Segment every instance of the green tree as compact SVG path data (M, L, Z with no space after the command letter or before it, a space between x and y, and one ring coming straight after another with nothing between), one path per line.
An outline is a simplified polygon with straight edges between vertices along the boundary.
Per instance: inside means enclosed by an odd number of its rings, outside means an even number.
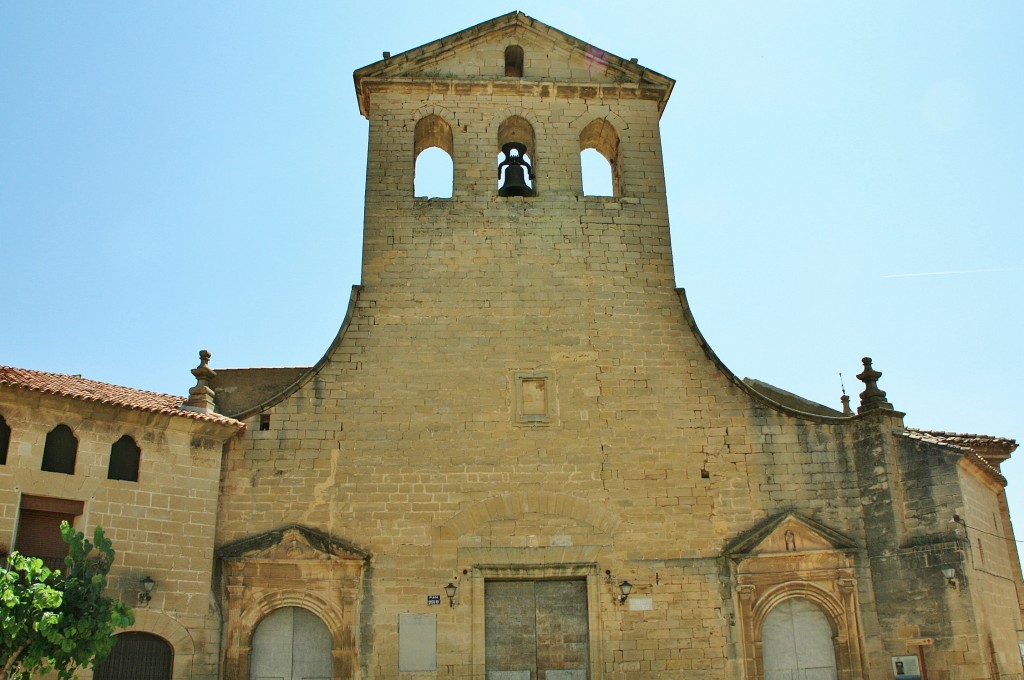
M55 671L61 680L72 678L76 669L91 667L109 654L115 643L114 631L134 624L134 615L128 605L105 594L107 577L115 553L100 527L96 528L92 543L65 522L61 525L62 538L69 547L65 570L52 571L39 559L13 552L7 557L6 566L0 567L0 680L28 680L32 674Z

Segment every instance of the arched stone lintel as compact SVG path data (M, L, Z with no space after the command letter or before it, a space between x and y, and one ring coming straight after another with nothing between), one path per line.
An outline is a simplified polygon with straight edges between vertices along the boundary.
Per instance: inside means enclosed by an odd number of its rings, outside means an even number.
M422 119L432 115L437 116L447 123L454 129L461 125L455 113L445 107L432 103L420 107L413 112L410 118L410 122L414 125Z
M774 608L786 600L795 598L804 599L816 605L825 613L833 632L833 636L845 635L844 625L846 613L845 608L832 594L823 588L813 583L798 581L791 581L779 585L766 591L757 601L752 608L753 626L759 640L765 619Z
M435 113L429 113L416 119L414 130L414 158L418 157L421 152L428 148L435 147L442 149L451 157L454 152L454 136L452 123L444 117Z
M492 139L497 140L499 129L505 121L512 117L516 116L524 119L529 122L532 127L535 137L543 129L543 125L539 121L536 116L534 111L529 110L518 107L509 107L498 112L492 117L488 125L488 134Z
M488 522L496 520L520 518L529 513L568 517L584 524L589 525L606 534L613 535L622 521L619 516L588 500L568 495L540 492L524 492L491 497L472 505L450 518L441 528L440 535L441 539L455 539Z
M256 596L241 610L239 620L243 627L250 631L248 643L251 647L252 635L260 622L269 614L279 609L287 607L296 607L304 609L318 616L324 623L331 633L334 649L342 650L348 641L341 635L347 626L341 614L334 605L319 595L308 591L289 590L272 592Z
M575 132L577 136L589 125L596 120L605 120L616 130L620 138L628 134L629 126L627 122L610 107L606 105L596 106L588 106L588 110L569 123L569 128Z

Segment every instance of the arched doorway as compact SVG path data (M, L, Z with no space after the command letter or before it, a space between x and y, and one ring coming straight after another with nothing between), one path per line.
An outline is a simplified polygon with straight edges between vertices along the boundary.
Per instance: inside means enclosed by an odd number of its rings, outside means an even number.
M331 632L319 617L308 610L298 607L283 607L272 612L258 624L253 634L249 680L279 679L288 680L331 680L333 672Z
M173 651L169 643L157 636L142 632L127 632L116 635L116 643L110 655L102 662L95 667L93 676L95 680L121 680L125 678L136 680L171 680L173 665Z
M806 599L790 598L775 606L766 617L762 629L764 680L837 680L837 670L832 628L825 614L816 606Z

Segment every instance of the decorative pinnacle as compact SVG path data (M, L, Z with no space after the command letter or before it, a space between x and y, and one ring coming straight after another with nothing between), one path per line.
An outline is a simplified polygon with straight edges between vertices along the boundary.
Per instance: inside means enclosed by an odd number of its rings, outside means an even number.
M215 393L209 385L209 381L217 375L208 365L212 354L204 349L199 352L200 362L199 366L190 371L197 380L197 384L189 390L189 398L183 403L183 408L193 411L209 413L215 412L216 406L214 400Z
M873 410L893 410L892 406L886 399L886 392L881 390L877 386L877 381L883 374L872 367L872 360L869 356L862 359L864 371L856 376L860 380L865 383L867 389L859 395L861 402L857 412L862 413Z
M204 349L199 351L200 365L196 368L191 370L191 372L197 379L200 385L202 385L211 378L215 377L216 373L211 369L209 367L209 361L212 355L209 351Z

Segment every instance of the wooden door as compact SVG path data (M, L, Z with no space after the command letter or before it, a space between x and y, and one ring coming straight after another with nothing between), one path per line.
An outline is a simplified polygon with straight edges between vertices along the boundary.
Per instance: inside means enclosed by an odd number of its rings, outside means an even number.
M487 680L586 680L589 676L589 631L586 580L539 580L535 581L488 581L485 585L485 633Z
M805 600L795 598L783 601L766 616L762 631L764 670L765 680L836 680L837 673L832 629L825 615L817 606Z

